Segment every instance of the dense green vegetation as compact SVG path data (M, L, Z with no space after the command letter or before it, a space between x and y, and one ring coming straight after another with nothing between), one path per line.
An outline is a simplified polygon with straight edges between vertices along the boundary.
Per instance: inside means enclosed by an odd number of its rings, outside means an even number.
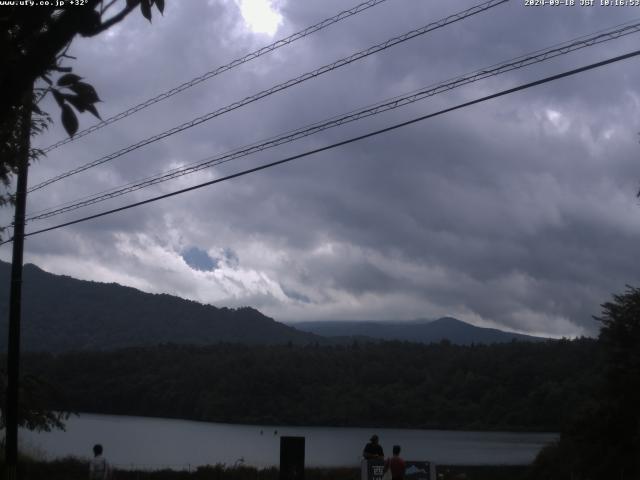
M591 399L563 430L558 443L543 450L535 462L535 472L538 477L550 480L559 480L569 478L576 480L603 478L626 480L637 480L640 475L640 289L629 287L624 294L614 295L613 300L602 305L602 314L598 319L602 325L598 342L602 355L603 374L597 378L590 395Z
M587 400L598 371L596 342L591 339L571 341L456 346L446 342L430 345L393 342L344 346L249 346L227 344L205 347L166 345L157 347L124 349L116 352L81 352L62 354L29 354L24 356L24 371L46 380L58 390L57 398L51 397L50 408L85 412L156 416L223 422L302 425L381 426L428 428L557 431Z

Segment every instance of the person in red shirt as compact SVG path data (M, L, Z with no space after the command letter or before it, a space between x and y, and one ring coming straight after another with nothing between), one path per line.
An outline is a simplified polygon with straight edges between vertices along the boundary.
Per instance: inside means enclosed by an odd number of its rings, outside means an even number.
M389 469L391 473L392 480L404 480L405 470L405 461L399 456L401 449L399 445L393 445L393 456L385 461L385 472Z

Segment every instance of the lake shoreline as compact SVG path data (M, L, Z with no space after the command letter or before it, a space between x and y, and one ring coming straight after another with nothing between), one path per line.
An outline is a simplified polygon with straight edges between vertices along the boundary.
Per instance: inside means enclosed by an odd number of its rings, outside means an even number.
M84 414L69 418L66 431L39 433L20 430L21 445L26 451L30 448L42 458L52 459L68 457L88 458L95 443L104 445L106 458L115 465L121 465L125 468L136 468L136 464L154 468L178 468L220 464L230 465L239 464L260 468L278 466L281 436L305 437L306 465L319 468L358 467L363 447L373 433L379 434L385 453L389 454L393 445L402 445L403 458L452 465L529 465L543 447L557 440L557 434L391 429L375 428L312 427L223 424L151 417L116 416Z
M347 424L333 423L315 424L311 423L267 424L258 424L249 422L235 421L211 421L175 416L162 416L112 413L83 411L84 412L69 412L71 416L79 417L83 415L88 415L131 418L131 419L140 418L186 422L192 422L198 424L206 424L255 427L259 427L279 429L292 427L299 428L319 428L370 429L374 430L381 429L406 430L408 431L419 430L438 432L456 432L509 434L514 433L529 433L545 435L559 435L559 433L545 429L506 428L500 429L465 428L461 427L455 428L411 426L399 426L388 424Z

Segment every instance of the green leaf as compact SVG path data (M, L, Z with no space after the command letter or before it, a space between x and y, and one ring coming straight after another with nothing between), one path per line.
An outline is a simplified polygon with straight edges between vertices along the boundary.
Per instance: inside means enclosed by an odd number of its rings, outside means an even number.
M65 96L64 94L64 99L70 103L72 105L81 113L87 110L87 103L83 101L83 100L80 96L76 95L72 95L66 94Z
M155 0L155 3L157 7L161 14L163 14L164 10L165 4L164 0Z
M58 86L62 86L64 87L69 86L78 82L83 78L73 73L69 73L62 76L58 79L57 84Z
M99 12L88 8L83 9L83 13L82 17L77 26L77 31L83 36L92 36L96 34L101 25L101 16Z
M64 95L65 100L66 100L70 103L81 113L88 111L92 114L97 118L101 120L101 118L98 112L93 103L89 103L85 102L83 98L77 95Z
M54 98L60 107L62 107L64 104L64 95L60 93L56 88L52 89L52 93L54 97Z
M97 110L93 104L91 104L86 106L86 110L88 111L101 121L101 118Z
M71 137L77 132L78 126L78 121L76 115L68 104L63 104L62 109L61 119L64 127L67 132Z
M92 104L100 101L96 91L95 91L94 87L87 83L83 82L78 82L68 87L68 88L80 96L83 100L85 104Z
M151 9L150 0L141 0L140 5L142 14L147 20L151 22L151 15L152 17Z

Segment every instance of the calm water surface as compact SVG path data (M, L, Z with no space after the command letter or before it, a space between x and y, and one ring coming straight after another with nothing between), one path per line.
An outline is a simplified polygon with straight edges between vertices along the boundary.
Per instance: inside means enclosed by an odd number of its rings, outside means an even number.
M246 465L264 467L278 464L280 435L304 436L306 440L306 466L358 466L362 448L372 434L377 432L386 454L390 454L392 445L402 445L404 459L427 460L442 464L529 464L541 448L558 437L554 433L513 433L424 430L316 427L254 426L223 424L156 418L84 414L68 419L66 432L36 433L21 430L20 439L24 449L44 454L49 458L68 456L90 457L93 444L100 443L104 446L107 459L116 466L155 469L165 467L177 469L220 463L231 465L241 462Z

